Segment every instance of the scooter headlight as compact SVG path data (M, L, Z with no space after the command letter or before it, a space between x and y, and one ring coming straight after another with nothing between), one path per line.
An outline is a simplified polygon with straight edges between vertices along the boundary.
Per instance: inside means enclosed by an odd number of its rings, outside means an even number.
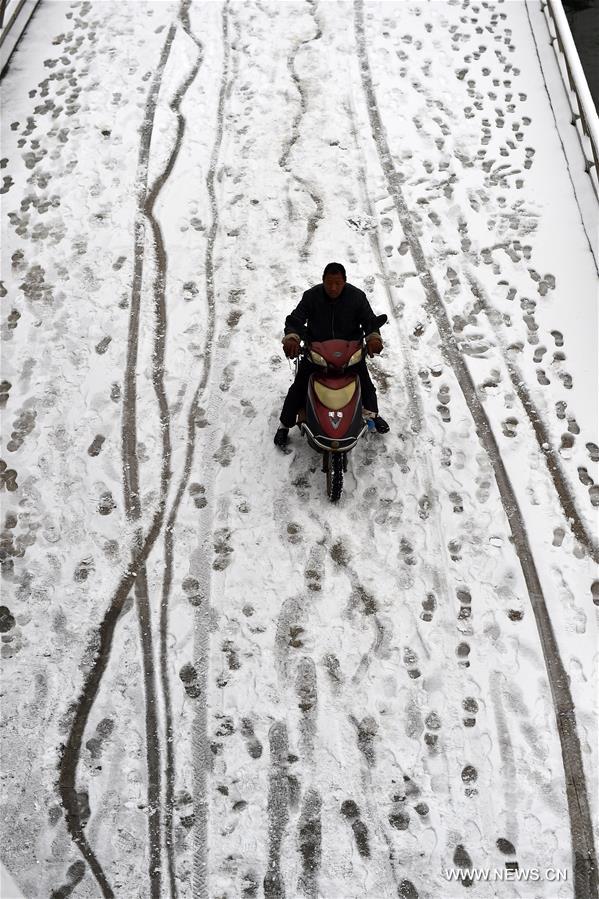
M325 366L326 368L327 363L325 359L318 353L311 349L310 355L312 362L320 366Z
M363 351L361 347L360 349L355 352L349 359L348 366L353 365L361 361Z

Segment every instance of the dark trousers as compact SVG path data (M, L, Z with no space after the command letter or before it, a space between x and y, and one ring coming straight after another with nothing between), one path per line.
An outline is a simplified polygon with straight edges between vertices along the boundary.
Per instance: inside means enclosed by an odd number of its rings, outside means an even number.
M284 427L291 428L295 425L298 411L305 406L309 380L311 373L323 370L303 357L300 362L296 377L289 389L283 406L280 418L281 423ZM371 412L378 413L378 406L376 389L370 377L365 358L355 367L360 379L363 407Z

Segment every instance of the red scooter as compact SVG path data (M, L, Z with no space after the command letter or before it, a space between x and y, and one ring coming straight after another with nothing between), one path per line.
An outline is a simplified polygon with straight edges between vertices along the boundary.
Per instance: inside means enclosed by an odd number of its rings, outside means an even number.
M364 358L365 348L362 340L352 341L331 339L326 341L309 343L306 347L306 358L321 369L310 376L305 409L300 413L298 422L301 433L306 436L311 447L323 455L322 469L326 474L327 494L332 502L339 501L343 487L343 474L347 471L348 455L369 428L368 420L363 416L360 382L356 367ZM377 317L378 328L387 321L387 315Z

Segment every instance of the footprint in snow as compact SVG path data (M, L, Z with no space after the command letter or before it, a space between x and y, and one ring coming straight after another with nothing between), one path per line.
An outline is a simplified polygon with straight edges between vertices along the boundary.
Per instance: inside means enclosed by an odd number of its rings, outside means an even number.
M428 730L424 733L424 741L430 753L434 753L438 751L438 732L441 728L442 724L441 719L437 712L433 711L426 716L425 725Z
M512 438L517 436L517 428L519 423L517 418L511 417L506 419L502 423L502 431L505 436Z
M482 505L488 501L490 494L491 483L489 478L485 477L477 477L476 480L477 485L476 496L477 499Z
M105 490L100 496L97 508L100 515L108 515L116 509L116 504L110 490Z
M599 462L599 446L593 442L589 442L585 444L585 446L590 458L593 462Z
M217 451L213 454L213 458L223 467L228 467L235 456L235 449L228 435L223 435L220 445Z
M453 561L460 561L462 557L460 553L461 553L462 544L459 538L452 538L447 545L450 557Z
M90 753L93 760L95 761L99 759L102 753L103 747L103 743L107 741L113 732L114 726L114 721L108 717L101 720L98 724L96 728L95 734L86 741L86 747Z
M0 460L0 489L5 487L8 492L15 492L18 488L18 484L17 479L18 475L16 469L8 468L7 464L4 460Z
M418 666L418 656L416 652L409 647L405 647L403 654L403 662L407 669L409 677L413 679L417 679L421 676L421 672Z
M295 544L300 543L302 539L302 530L300 525L294 522L289 522L286 529L288 543L289 542Z
M558 372L558 378L562 383L565 389L571 389L573 385L573 381L572 377L569 373L565 372Z
M50 899L62 899L71 895L75 890L78 885L84 878L86 871L86 866L85 862L81 860L77 860L68 867L66 875L66 882L57 889L52 891Z
M554 529L553 536L552 545L555 547L561 547L565 536L565 531L563 527L559 526Z
M106 351L112 340L112 338L110 335L106 335L95 347L95 352L99 355L103 355Z
M238 670L241 666L239 659L238 651L231 640L225 640L222 645L222 650L226 657L229 670Z
M195 667L191 663L187 663L179 670L179 677L183 684L186 693L190 698L195 699L199 698L203 694L200 686L198 673Z
M459 493L455 492L451 492L449 495L449 499L453 506L453 512L457 514L462 513L464 509L463 504L462 498Z
M259 884L258 878L255 872L249 869L243 876L241 883L242 892L241 894L244 899L254 899L258 896Z
M16 621L14 617L7 606L0 606L0 633L5 634L10 632L15 627Z
M204 597L199 581L193 577L189 576L184 578L182 584L182 589L186 596L188 602L195 607L199 607L203 601Z
M231 532L229 528L220 528L214 534L214 548L215 558L212 565L213 570L221 571L228 567L231 561L230 556L233 552L233 548L230 544Z
M376 759L374 741L378 731L378 725L374 718L370 716L366 716L359 722L351 715L350 719L356 728L357 732L357 739L358 747L370 768L375 767Z
M309 739L313 737L314 725L314 718L318 701L317 688L317 677L314 662L309 657L303 657L300 661L297 672L295 686L298 702L298 706L303 714L302 728L305 736Z
M361 821L359 808L353 800L346 800L342 803L340 811L344 818L350 823L354 836L357 848L360 855L365 858L370 858L370 853L369 836L367 826Z
M468 764L463 769L461 773L461 778L465 786L464 792L467 797L471 797L478 794L478 789L474 786L478 779L478 772L474 766Z
M101 451L106 438L103 435L99 434L94 437L94 438L87 451L91 457L95 457L99 455Z
M519 864L515 857L516 853L514 845L508 840L504 838L498 838L496 842L496 846L503 855L512 856L515 858L505 861L505 869L511 871L517 871L519 868Z
M471 649L468 643L464 641L459 644L456 649L456 654L458 658L458 663L460 667L466 668L470 667L469 657Z
M340 667L340 661L334 653L329 653L322 657L322 663L325 668L330 679L334 687L338 687L343 681L343 676Z
M193 501L196 508L201 509L207 505L206 491L205 487L201 484L195 482L189 485L189 493Z
M315 553L311 553L307 568L304 573L307 589L312 592L320 592L322 589L322 561Z
M458 844L453 855L453 860L454 866L460 869L464 872L462 877L460 877L460 883L465 887L470 887L473 883L473 878L468 872L472 870L473 865L471 857L468 852L462 844Z
M4 408L7 404L9 396L10 391L12 387L11 381L3 380L0 384L0 408Z
M564 341L563 334L559 331L553 330L550 332L554 340L556 347L563 347Z
M457 597L460 603L460 608L457 616L459 621L470 620L472 613L472 602L471 595L468 589L462 588L457 590Z
M413 553L414 553L413 548L411 544L406 538L402 537L400 541L400 552L403 557L403 560L406 565L412 565L416 564L416 560Z
M243 415L248 419L253 419L257 416L257 412L251 401L247 399L241 399L240 404L243 409Z
M421 369L418 373L423 385L427 390L431 390L431 382L429 376L429 371L426 369Z
M234 370L237 363L233 363L226 366L223 371L223 376L220 384L219 385L219 389L224 392L227 392L230 388L234 378Z
M594 580L591 586L591 592L593 603L597 606L599 606L599 580Z
M566 451L570 450L573 446L575 441L575 437L571 433L567 432L561 435L561 438L559 450L560 454L562 454Z
M545 346L538 346L534 352L533 358L535 363L539 363L542 361L543 357L547 350Z
M539 368L536 372L537 378L538 383L542 386L547 386L552 382L548 379L544 370Z
M263 747L261 742L255 735L253 723L250 718L245 717L242 718L239 732L245 741L248 753L252 758L256 759L261 757L263 751Z
M330 549L330 555L335 564L341 567L346 567L351 560L351 556L348 551L342 540L340 539L334 543Z
M438 401L437 410L440 414L444 423L451 422L451 415L449 407L450 397L450 389L448 385L441 385L438 392L437 397Z
M426 597L422 602L422 608L423 610L420 615L421 619L428 622L432 621L437 605L436 596L432 593L428 593Z
M90 575L95 571L95 564L92 557L89 557L82 560L77 567L74 573L74 580L80 583L86 581Z
M466 715L463 719L463 723L465 727L474 727L476 724L476 715L478 712L479 707L475 698L471 697L466 697L462 702L462 707Z

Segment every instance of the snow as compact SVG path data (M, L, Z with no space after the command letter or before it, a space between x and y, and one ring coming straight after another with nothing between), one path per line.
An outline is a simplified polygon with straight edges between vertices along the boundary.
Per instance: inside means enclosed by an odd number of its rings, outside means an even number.
M0 864L0 895L2 895L3 899L22 899L22 894L12 878L5 869L3 865Z
M576 162L577 144L536 3L440 3L113 3L41 3L3 81L3 394L2 860L24 895L109 895L79 849L87 843L114 895L373 897L460 897L464 887L443 875L451 867L499 868L505 878L476 884L476 897L561 897L594 894L574 873L572 849L596 852L597 790L597 333L596 200ZM279 345L284 317L331 259L343 262L376 311L388 313L384 354L370 364L389 435L369 434L351 455L341 502L329 504L318 458L295 432L285 456L271 442L291 375ZM505 879L506 863L543 872L529 883ZM580 810L568 802L566 771L575 774ZM105 614L124 603L107 646ZM138 579L129 599L121 587L132 564ZM567 869L559 894L547 870ZM139 568L139 529L148 564Z

